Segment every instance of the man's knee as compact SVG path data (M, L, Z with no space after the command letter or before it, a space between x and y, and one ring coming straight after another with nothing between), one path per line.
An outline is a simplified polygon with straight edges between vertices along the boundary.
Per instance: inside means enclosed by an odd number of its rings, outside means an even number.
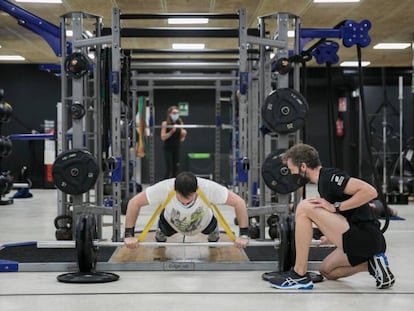
M303 200L297 205L296 210L296 215L310 214L309 213L313 207L312 203L311 203L306 200Z

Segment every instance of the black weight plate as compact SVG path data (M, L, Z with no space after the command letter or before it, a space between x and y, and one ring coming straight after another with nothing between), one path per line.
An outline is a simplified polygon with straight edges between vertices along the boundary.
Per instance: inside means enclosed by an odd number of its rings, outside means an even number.
M90 190L95 184L99 174L99 167L96 160L89 151L82 149L72 149L61 153L56 159L53 165L52 174L54 183L58 189L65 193L75 195L84 193Z
M95 217L92 215L80 215L77 223L76 230L76 245L77 255L78 261L79 271L82 272L88 273L95 270L97 258L97 248L93 244L93 240L96 236L96 228Z
M269 188L277 193L281 194L285 194L290 193L301 187L298 185L296 180L291 174L286 164L282 162L282 157L284 150L276 150L268 155L264 161L261 168L262 177L265 183Z
M294 89L286 88L281 88L271 92L266 98L261 110L262 120L267 128L272 131L283 134L295 132L303 127L309 109L308 104L304 96Z
M288 225L285 219L281 218L278 224L280 242L279 247L279 271L286 271L290 270L291 266L290 257L289 236L289 232Z

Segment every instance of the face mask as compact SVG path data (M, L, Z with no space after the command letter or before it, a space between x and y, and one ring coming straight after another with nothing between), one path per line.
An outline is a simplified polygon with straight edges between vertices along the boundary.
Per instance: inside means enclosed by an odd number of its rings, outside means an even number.
M177 199L176 200L178 206L185 209L189 209L190 208L195 204L197 197L195 197L192 201L186 204L184 204Z
M170 116L173 122L174 120L174 122L177 121L179 119L179 115L177 114L171 114Z
M300 173L291 175L293 180L298 186L302 187L306 185L310 181L308 177L306 175L306 170L305 173L303 175Z

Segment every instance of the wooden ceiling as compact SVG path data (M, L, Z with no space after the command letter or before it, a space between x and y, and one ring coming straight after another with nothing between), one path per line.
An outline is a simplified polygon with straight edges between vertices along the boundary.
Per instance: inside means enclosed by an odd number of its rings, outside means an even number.
M350 19L360 22L366 18L373 24L369 34L371 38L371 44L362 50L362 58L371 62L371 67L411 67L413 63L412 47L402 50L373 50L373 46L380 42L392 43L397 42L412 43L414 28L414 0L363 0L359 3L339 4L314 4L312 0L63 0L63 4L40 4L20 3L10 2L56 25L60 23L60 16L68 12L80 11L102 16L104 25L109 28L111 24L111 7L119 7L122 13L237 13L239 8L247 8L249 28L257 28L257 17L278 12L288 12L300 17L302 28L331 28L343 21ZM26 63L60 63L59 59L43 38L19 25L15 18L0 11L0 55L18 54L26 58ZM237 39L208 38L135 38L122 40L122 48L149 49L170 49L173 42L190 42L205 43L208 49L234 49L238 47ZM141 20L127 21L123 20L121 27L167 27L166 21L160 20ZM347 48L340 44L339 57L341 61L356 61L357 57L356 47ZM213 20L207 27L237 27L234 21ZM186 55L182 57L188 58L201 56ZM141 58L152 56L140 55Z

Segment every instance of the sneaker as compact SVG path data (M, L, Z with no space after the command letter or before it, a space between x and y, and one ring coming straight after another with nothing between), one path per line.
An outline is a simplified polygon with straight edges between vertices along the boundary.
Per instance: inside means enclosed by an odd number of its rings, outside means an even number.
M323 282L324 278L320 273L314 272L308 272L309 275L313 283L316 283ZM264 281L268 281L272 278L277 276L281 273L278 271L272 271L270 272L266 272L261 275L261 276Z
M155 236L156 241L159 242L166 242L167 240L167 238L165 234L158 228L156 231Z
M220 239L220 235L219 228L217 225L216 227L210 234L209 232L208 238L208 242L216 242Z
M389 268L388 259L384 253L378 253L368 260L368 270L371 275L375 278L376 282L376 287L380 289L384 289L392 287L395 282L395 278Z
M293 269L285 272L281 272L276 276L269 279L271 286L280 289L313 289L313 283L308 272L303 276L298 275Z

